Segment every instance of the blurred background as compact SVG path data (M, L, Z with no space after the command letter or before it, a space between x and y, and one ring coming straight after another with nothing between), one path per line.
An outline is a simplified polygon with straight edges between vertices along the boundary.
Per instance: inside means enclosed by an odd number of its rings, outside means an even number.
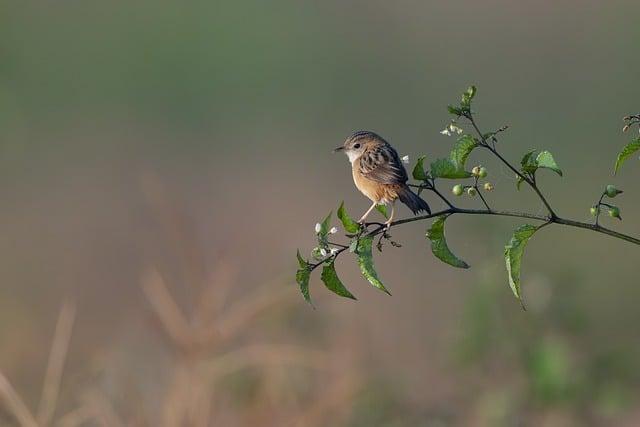
M510 124L499 145L506 157L517 162L528 148L550 149L566 176L542 173L540 183L561 215L584 221L605 185L612 182L626 192L618 199L624 223L602 218L605 225L639 236L640 190L636 189L640 165L632 158L617 177L611 177L615 155L632 136L621 134L622 116L639 111L638 1L595 1L304 1L139 1L0 1L0 383L0 425L209 426L282 425L321 426L527 426L639 425L640 421L640 355L637 265L638 249L622 241L576 229L547 227L530 242L523 268L523 287L529 311L521 311L508 286L502 253L511 231L523 221L508 218L456 217L448 221L449 245L473 268L457 271L433 258L423 234L429 224L420 222L397 228L392 236L404 246L376 254L378 272L394 297L372 288L347 255L336 265L343 281L359 299L356 303L328 293L315 273L310 286L317 310L304 303L294 282L296 248L308 255L315 244L314 225L343 200L354 217L367 208L369 202L354 189L346 157L330 153L354 130L371 129L389 139L403 156L446 156L453 140L438 133L450 121L446 109L470 83L479 86L475 104L479 123L486 131ZM484 164L496 189L489 197L495 207L543 212L531 191L515 192L513 176L497 163L474 152L469 164Z

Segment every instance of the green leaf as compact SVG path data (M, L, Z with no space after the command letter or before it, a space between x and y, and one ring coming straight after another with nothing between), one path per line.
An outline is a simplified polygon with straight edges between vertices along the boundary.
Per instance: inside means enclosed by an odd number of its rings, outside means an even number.
M476 93L477 90L475 86L470 86L463 94L462 96L461 103L463 106L469 106Z
M537 163L533 157L534 153L535 155L536 150L534 149L535 150L531 150L524 155L521 161L521 167L522 171L529 173L533 173L537 170L538 166Z
M560 176L564 175L556 163L552 155L549 151L542 151L537 155L536 160L537 167L549 169L554 171Z
M426 156L420 156L417 161L416 164L413 169L412 174L413 178L417 180L422 181L426 180L427 176L424 169L424 160Z
M297 257L299 264L300 268L296 271L296 281L304 298L308 303L312 304L311 301L309 287L309 283L311 271L311 268L308 262L303 259L300 254L299 249L297 252Z
M543 168L552 170L562 177L563 174L552 155L549 151L542 151L535 156L536 150L531 150L524 155L521 161L521 168L523 172L531 175L536 173L539 168Z
M321 275L321 279L327 288L338 295L344 297L356 300L353 294L351 294L343 284L337 275L333 260L329 263L324 265Z
M328 233L330 228L331 222L332 212L330 212L326 218L325 218L321 224L321 228L319 234L322 236L326 236Z
M525 247L529 240L537 230L538 228L532 225L526 224L517 228L514 233L509 242L505 247L504 258L505 256L506 266L509 278L509 283L514 294L523 305L522 300L520 278L521 263Z
M360 225L349 216L344 206L344 202L341 202L337 212L337 215L341 222L345 230L350 233L355 233L359 231Z
M450 159L456 167L458 171L464 171L466 162L468 157L474 148L476 148L478 144L476 142L470 135L462 135L456 142L450 154Z
M376 210L381 213L384 217L388 219L388 214L386 205L384 205L378 204L380 205L376 205Z
M308 262L303 259L298 249L297 251L297 258L299 265L300 268L304 268L308 266Z
M621 151L618 155L615 165L614 170L614 174L617 174L618 170L627 159L636 152L640 149L640 138L639 138L625 145Z
M447 216L438 216L425 235L431 240L431 250L436 257L442 261L452 266L459 268L469 268L468 264L453 254L449 248L446 241L444 227Z
M445 158L437 159L431 163L431 173L434 178L459 179L467 178L471 177L471 173L463 170L459 170L456 164L452 162L452 160Z
M462 110L459 108L452 105L448 105L447 108L448 112L453 115L457 116L461 116L462 114Z
M356 252L357 256L357 261L363 276L375 287L391 295L390 293L379 279L375 270L372 253L372 245L373 239L372 235L367 237L363 237L359 239Z

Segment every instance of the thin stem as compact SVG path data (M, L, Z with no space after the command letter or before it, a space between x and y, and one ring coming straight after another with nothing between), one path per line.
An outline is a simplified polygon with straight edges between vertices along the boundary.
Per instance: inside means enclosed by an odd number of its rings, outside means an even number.
M513 217L529 219L544 222L541 226L545 226L555 224L584 229L607 235L638 245L640 245L640 239L594 224L576 221L556 216L550 216L538 215L524 212L514 211L482 209L467 209L452 207L428 214L398 220L391 223L391 227L434 218L445 215L463 214L472 215L483 215ZM385 230L384 224L369 232L364 237L373 237L378 235ZM333 255L334 259L338 257L341 253L349 248L344 246ZM310 264L312 271L329 258L314 264Z
M487 210L491 210L491 209L486 200L482 194L478 185L479 180L479 176L475 176L474 187L480 198Z
M595 225L598 226L599 224L599 219L601 212L600 206L602 205L602 201L606 193L604 192L603 192L596 206L596 214Z
M490 151L504 164L516 174L516 175L530 186L538 196L552 217L556 217L557 216L544 196L539 189L534 179L530 178L518 170L498 152L495 147L488 144L484 135L480 130L472 116L470 114L467 118L480 137L482 143L481 145Z

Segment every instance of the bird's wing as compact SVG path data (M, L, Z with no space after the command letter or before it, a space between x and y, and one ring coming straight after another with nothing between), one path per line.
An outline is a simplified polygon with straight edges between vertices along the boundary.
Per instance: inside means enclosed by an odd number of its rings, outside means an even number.
M396 151L388 144L382 144L364 152L359 159L359 170L364 177L373 181L384 184L393 184L404 183L408 180L408 176Z

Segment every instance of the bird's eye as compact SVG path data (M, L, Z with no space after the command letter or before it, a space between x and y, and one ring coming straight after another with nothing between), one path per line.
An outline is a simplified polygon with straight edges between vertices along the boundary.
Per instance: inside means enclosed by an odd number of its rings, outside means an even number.
M359 143L355 143L357 144L354 144L354 148L357 149L359 149L361 145Z

